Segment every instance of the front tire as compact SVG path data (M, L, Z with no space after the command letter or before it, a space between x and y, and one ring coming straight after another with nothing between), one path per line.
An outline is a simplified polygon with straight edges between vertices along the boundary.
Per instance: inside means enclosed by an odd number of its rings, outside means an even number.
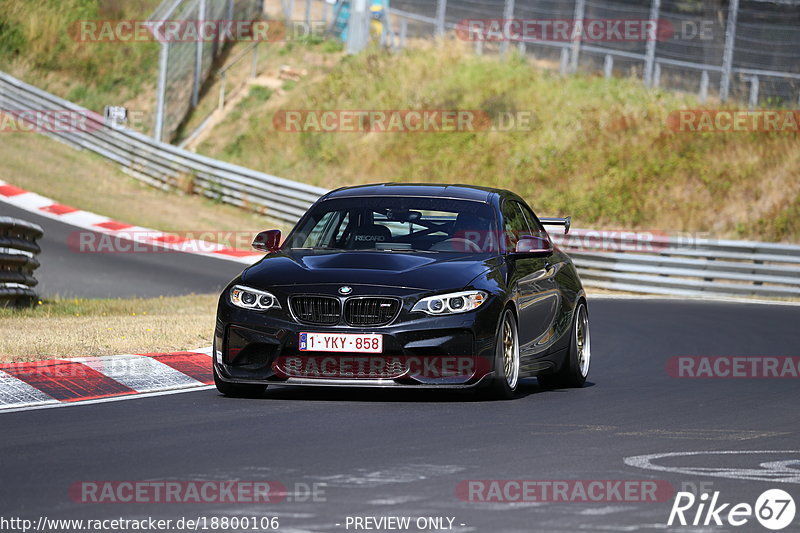
M580 301L574 312L570 347L568 355L560 370L555 373L538 376L539 384L547 388L579 388L584 386L588 374L591 357L591 346L587 306L584 301Z
M491 399L505 400L513 398L517 389L519 378L519 347L517 321L513 312L509 309L504 310L498 329L494 362L494 378L488 389L488 394Z
M221 380L219 376L215 365L213 365L213 370L214 382L218 391L225 396L243 398L257 398L262 397L267 388L267 385L239 384L229 383Z

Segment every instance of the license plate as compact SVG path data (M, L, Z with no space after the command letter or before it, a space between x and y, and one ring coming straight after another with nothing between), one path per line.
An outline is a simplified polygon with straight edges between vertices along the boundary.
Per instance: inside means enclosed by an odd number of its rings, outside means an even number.
M316 333L300 333L299 342L299 351L328 352L371 353L381 353L383 346L382 334L338 334Z

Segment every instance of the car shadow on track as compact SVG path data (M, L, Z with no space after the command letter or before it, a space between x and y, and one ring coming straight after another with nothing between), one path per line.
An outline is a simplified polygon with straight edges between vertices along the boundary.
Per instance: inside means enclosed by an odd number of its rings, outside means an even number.
M263 400L326 401L368 402L407 403L449 403L480 402L495 401L485 395L482 390L408 389L330 387L317 386L313 387L290 386L277 385L269 387L263 396L255 399ZM512 401L544 393L566 393L569 389L550 389L542 387L535 378L527 378L521 380L515 396ZM587 381L584 387L590 387L595 384Z

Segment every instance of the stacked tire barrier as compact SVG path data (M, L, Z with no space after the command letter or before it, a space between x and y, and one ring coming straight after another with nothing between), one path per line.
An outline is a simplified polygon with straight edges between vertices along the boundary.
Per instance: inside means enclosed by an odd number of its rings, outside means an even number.
M33 273L39 266L39 262L36 257L41 251L36 241L43 236L43 229L38 225L10 217L0 217L0 307L29 305L37 298L35 288L38 283Z

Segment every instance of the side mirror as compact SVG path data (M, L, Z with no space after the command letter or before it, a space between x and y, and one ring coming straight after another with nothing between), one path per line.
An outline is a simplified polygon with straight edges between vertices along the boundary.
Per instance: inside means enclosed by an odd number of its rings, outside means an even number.
M278 251L280 247L281 231L279 230L269 230L258 233L252 244L253 248L260 251L270 253Z
M552 254L554 250L551 240L545 236L538 236L524 235L526 236L521 236L516 245L515 253L519 254L548 255Z

